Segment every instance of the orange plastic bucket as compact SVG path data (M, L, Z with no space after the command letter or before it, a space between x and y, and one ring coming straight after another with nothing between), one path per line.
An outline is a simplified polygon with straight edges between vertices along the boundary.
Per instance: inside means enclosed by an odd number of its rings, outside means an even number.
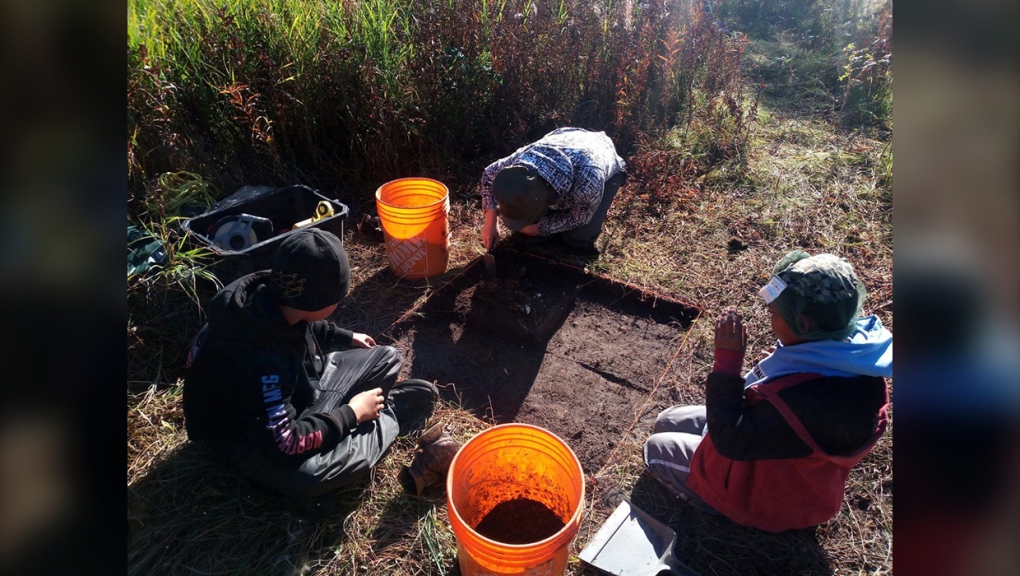
M459 565L462 576L474 576L483 574L549 576L564 575L571 544L577 534L582 516L585 490L583 471L573 451L559 438L545 429L525 424L505 424L485 430L465 443L453 459L447 479L447 499L449 519L458 544ZM475 529L498 504L525 498L542 504L565 524L563 528L548 538L528 544L507 544L486 538Z
M446 273L449 261L449 227L448 223L449 193L447 186L438 181L425 178L403 178L386 183L376 190L377 210L384 236L386 251L390 269L401 278L416 279Z

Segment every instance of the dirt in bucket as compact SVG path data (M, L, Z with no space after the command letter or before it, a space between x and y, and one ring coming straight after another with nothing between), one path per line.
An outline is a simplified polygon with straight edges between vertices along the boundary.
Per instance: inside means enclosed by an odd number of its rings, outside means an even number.
M528 498L517 498L502 502L493 508L474 529L480 534L491 540L507 544L520 545L541 541L559 532L566 524L544 504Z

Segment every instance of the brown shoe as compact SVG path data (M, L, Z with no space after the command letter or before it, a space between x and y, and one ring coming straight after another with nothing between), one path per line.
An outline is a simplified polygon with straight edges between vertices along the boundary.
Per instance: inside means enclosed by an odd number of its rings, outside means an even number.
M459 443L445 431L442 424L435 424L420 435L417 442L419 448L414 457L410 466L403 466L398 474L398 479L406 494L420 496L425 489L444 483L452 461L460 447Z
M384 241L384 235L381 226L381 222L378 216L373 216L367 213L363 213L356 226L359 233L375 241Z

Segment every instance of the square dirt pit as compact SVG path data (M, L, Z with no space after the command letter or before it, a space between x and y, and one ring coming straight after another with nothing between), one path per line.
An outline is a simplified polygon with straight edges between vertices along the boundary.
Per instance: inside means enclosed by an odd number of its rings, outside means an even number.
M571 446L588 474L600 469L660 380L672 359L700 309L566 265L508 249L496 251L496 278L489 278L480 259L385 331L379 339L400 349L404 357L403 378L416 377L439 382L444 397L483 417L491 416L497 423L520 422L541 426L555 433ZM667 406L647 406L640 425L647 434L658 411Z

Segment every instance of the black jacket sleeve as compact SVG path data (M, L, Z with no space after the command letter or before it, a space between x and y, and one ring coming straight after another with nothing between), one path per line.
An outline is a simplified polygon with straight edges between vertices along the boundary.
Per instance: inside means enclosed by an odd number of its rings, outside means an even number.
M708 428L717 451L724 457L740 461L806 457L813 451L802 442L774 407L767 400L749 401L744 394L744 379L740 376L730 375L714 372L709 374L706 386L706 408Z
M353 409L346 404L321 411L307 409L299 413L291 401L295 388L298 367L287 362L284 356L268 352L254 359L249 374L241 409L245 412L243 420L250 423L252 430L262 443L284 456L292 456L331 449L357 425Z
M852 377L821 377L787 389L779 393L782 398L799 417L806 429L822 450L831 455L847 455L855 452L870 441L877 429L880 411L887 401L885 379L875 376L856 376Z
M886 402L885 381L880 377L857 376L853 377L818 377L785 389L778 394L797 416L807 431L823 451L835 455L848 455L868 442L876 430L879 411ZM727 458L740 461L806 457L812 453L812 449L800 439L772 403L744 389L744 378L714 372L709 375L706 387L706 407L708 427L718 452Z
M310 327L317 341L323 344L326 350L334 350L338 348L351 346L353 338L353 332L349 330L342 328L334 322L323 320L311 323Z

